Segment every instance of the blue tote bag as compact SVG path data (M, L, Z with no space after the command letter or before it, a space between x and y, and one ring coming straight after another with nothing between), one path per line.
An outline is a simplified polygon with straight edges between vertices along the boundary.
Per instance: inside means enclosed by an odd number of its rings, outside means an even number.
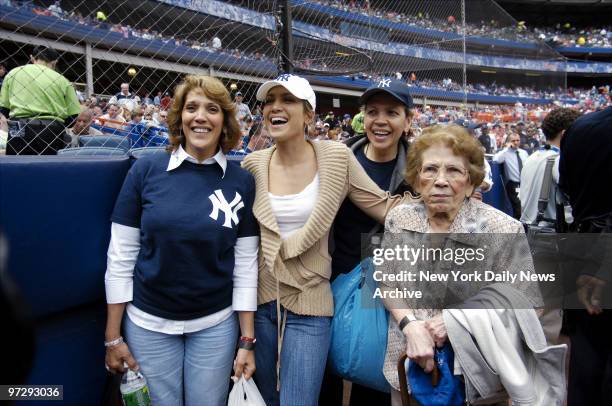
M377 286L372 277L374 270L371 258L367 258L349 273L338 276L332 284L335 310L331 328L331 343L328 359L328 363L333 373L347 380L384 392L390 392L390 387L382 372L387 344L388 314L380 298L373 298Z

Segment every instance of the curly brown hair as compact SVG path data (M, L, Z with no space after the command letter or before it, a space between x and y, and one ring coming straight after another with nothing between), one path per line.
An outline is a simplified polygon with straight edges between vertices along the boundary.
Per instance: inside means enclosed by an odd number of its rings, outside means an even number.
M182 82L176 87L172 104L168 113L169 145L168 150L173 151L180 145L185 146L185 138L182 132L182 112L184 107L187 94L194 89L200 89L207 98L219 105L223 113L223 131L219 142L222 152L226 153L236 146L242 134L237 120L235 116L236 112L236 108L230 96L230 93L219 79L210 76L198 75L187 75Z
M481 145L475 138L470 135L464 127L454 124L448 125L436 125L426 128L418 138L411 145L408 152L405 176L406 181L413 189L416 187L418 172L421 168L422 164L422 153L434 145L440 144L450 148L456 156L465 158L468 164L468 169L470 181L473 187L478 187L482 183L485 174L484 165L484 154L482 150Z
M541 128L547 140L552 140L556 138L560 132L569 128L578 117L582 114L577 110L569 108L558 108L549 112L542 123Z

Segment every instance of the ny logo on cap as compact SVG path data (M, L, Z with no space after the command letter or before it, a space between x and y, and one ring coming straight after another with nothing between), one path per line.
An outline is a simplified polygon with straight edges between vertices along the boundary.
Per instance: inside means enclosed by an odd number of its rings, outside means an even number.
M391 82L391 79L383 79L379 81L378 86L379 88L384 87L389 87Z
M293 78L293 75L289 74L283 74L281 75L280 75L274 80L279 81L289 81L292 76Z

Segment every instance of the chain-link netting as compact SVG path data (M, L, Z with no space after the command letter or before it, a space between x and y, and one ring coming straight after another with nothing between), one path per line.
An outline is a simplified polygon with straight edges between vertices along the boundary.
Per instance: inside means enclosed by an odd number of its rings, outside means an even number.
M417 86L461 93L482 93L493 95L511 95L519 92L523 96L538 98L564 90L565 82L564 57L528 32L523 22L516 21L494 2L489 0L465 1L450 0L386 1L306 1L293 1L294 32L300 36L294 42L301 44L293 49L296 69L315 74L324 71L351 73L361 77L399 77ZM452 94L446 99L457 100L457 94ZM309 40L299 40L303 36Z
M356 96L374 80L391 77L406 81L412 88L415 100L424 113L430 105L446 106L442 113L448 120L467 115L467 109L490 104L543 103L566 88L562 56L532 35L491 0L337 1L290 1L292 35L290 52L283 51L283 1L259 0L228 1L180 0L140 1L115 0L89 1L84 0L36 1L0 0L0 62L10 74L4 77L2 107L11 114L2 124L8 154L111 154L143 148L162 149L168 142L166 119L174 88L186 74L208 74L220 78L234 97L238 96L251 113L240 115L244 136L237 153L269 146L254 93L260 83L278 74L282 58L288 58L295 71L307 76L321 99L322 116L330 109L353 115L358 111ZM77 91L74 100L67 96L66 82ZM38 54L45 48L55 50L57 55ZM57 56L57 65L45 60ZM37 58L34 70L31 58ZM487 114L487 107L478 108Z
M129 150L146 147L162 147L168 143L166 120L174 89L186 74L213 75L221 79L233 96L240 95L252 114L239 116L246 136L251 128L258 129L255 94L258 83L275 76L277 72L278 49L273 15L268 11L255 8L249 10L222 2L194 1L88 1L68 0L59 2L0 1L0 22L2 33L0 40L0 59L7 70L18 68L6 82L11 116L4 128L21 142L9 142L7 152L15 154L72 154L76 153L109 154L108 149ZM64 100L61 76L65 77L77 91L76 101ZM44 47L57 51L57 65L48 62L48 56L33 55ZM31 64L33 56L40 68L31 73L19 68ZM65 132L62 122L78 114L77 118ZM75 147L93 148L86 151L68 151ZM60 74L49 78L48 68Z

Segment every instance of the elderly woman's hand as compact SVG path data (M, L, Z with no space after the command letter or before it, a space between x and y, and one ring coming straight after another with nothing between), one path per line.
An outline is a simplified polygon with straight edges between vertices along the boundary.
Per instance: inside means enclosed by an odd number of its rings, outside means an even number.
M425 327L428 331L432 339L437 347L439 348L443 347L447 339L447 330L443 318L442 314L439 315L426 321L425 322Z
M434 367L434 342L426 326L424 321L417 321L410 322L403 330L406 337L407 344L406 353L408 358L418 363L423 368L426 373L430 373Z

